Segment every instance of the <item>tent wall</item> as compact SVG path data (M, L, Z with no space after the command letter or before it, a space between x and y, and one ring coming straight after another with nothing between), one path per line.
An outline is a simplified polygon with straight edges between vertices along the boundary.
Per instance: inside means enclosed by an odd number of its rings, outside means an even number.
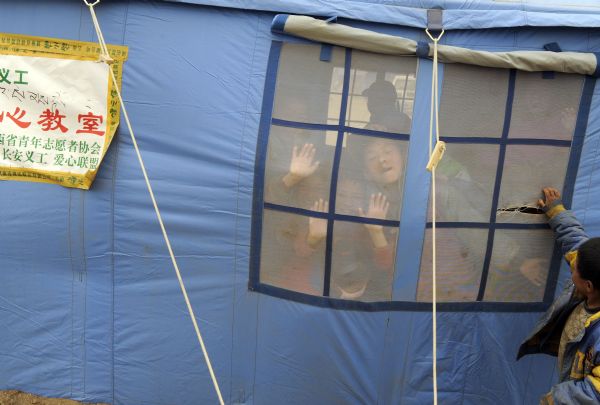
M550 1L534 0L522 0L518 2L500 2L492 0L389 0L384 2L379 0L366 0L350 2L342 0L330 0L326 2L310 2L299 0L243 0L168 0L175 2L273 12L326 17L336 17L373 22L423 28L427 27L427 9L444 9L443 24L446 29L480 29L487 28L537 26L542 27L568 26L573 27L599 27L600 21L597 11L599 7L595 0L581 0L574 2L563 0Z
M107 43L128 45L130 53L124 68L123 94L154 190L226 402L250 404L293 403L388 403L419 404L431 402L431 315L426 312L362 312L318 308L247 291L254 161L269 49L274 38L269 26L275 13L165 2L101 1L96 9ZM0 240L0 389L18 389L44 395L115 404L185 404L216 403L216 397L153 211L126 127L122 125L90 192L34 183L0 182L2 232ZM438 349L440 402L455 404L533 403L555 380L554 358L537 356L514 362L518 345L538 317L538 313L451 312L439 314ZM95 41L88 10L76 1L38 2L28 0L5 4L0 19L3 32ZM556 41L566 50L600 51L600 35L593 30L523 28L449 32L444 36L444 43L488 50L539 49L546 43ZM595 94L572 205L591 233L600 233L600 105ZM359 27L424 41L423 30L345 21ZM426 172L413 185L427 184ZM423 61L423 72L428 72L428 62ZM424 185L418 194L427 197ZM426 132L425 123L416 132ZM561 279L569 276L564 268Z

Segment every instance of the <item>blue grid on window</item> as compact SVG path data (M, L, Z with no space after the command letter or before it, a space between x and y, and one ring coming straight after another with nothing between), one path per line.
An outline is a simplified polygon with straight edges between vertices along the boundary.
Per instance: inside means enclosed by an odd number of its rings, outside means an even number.
M341 105L338 123L317 124L272 118L278 65L283 43L274 40L269 58L256 158L252 226L249 286L250 290L312 305L340 309L368 311L395 310L430 311L432 304L425 302L386 301L378 302L366 302L329 298L332 264L333 227L334 221L341 221L399 227L399 220L382 220L351 215L345 215L335 212L335 202L343 141L347 133L370 137L379 137L407 141L409 135L348 126L346 120L348 104L348 90L352 53L350 49L345 50L344 81L341 97ZM308 209L267 202L263 199L267 152L271 126L286 127L335 132L337 137L333 160L330 189L330 205L328 212L318 212ZM263 215L265 211L280 212L326 219L327 225L325 268L323 279L323 296L313 295L261 283L260 268ZM511 72L503 136L498 139L467 137L455 137L443 139L449 143L488 144L498 145L501 150L499 157L492 212L497 209L505 150L508 145L544 145L571 149L563 194L565 203L570 203L588 116L595 81L592 77L585 79L573 141L507 138L516 72ZM439 223L437 227L485 229L490 235L486 251L486 263L477 299L473 302L455 302L439 303L438 308L442 311L539 311L546 307L556 285L560 255L554 252L553 265L547 281L543 302L513 302L507 303L482 301L492 253L494 235L497 230L508 229L547 229L545 224L522 224L496 223L491 214L490 222L472 223L453 222Z
M489 220L485 222L466 222L452 221L436 222L436 227L460 232L461 229L477 229L484 230L487 234L487 241L481 275L475 300L475 308L480 304L485 308L511 310L516 307L527 308L542 303L547 306L552 300L554 293L562 259L560 252L555 246L552 252L549 270L541 299L535 299L535 303L527 302L486 302L486 289L491 270L491 265L495 243L501 245L496 236L500 234L507 234L512 230L529 231L534 233L538 230L549 230L547 223L514 223L498 222L497 217L498 212L502 181L506 164L506 156L507 148L521 146L535 146L567 149L569 155L563 191L563 200L566 206L570 206L585 130L588 115L595 82L594 78L588 77L584 78L577 118L572 140L527 138L522 137L514 138L509 137L509 133L514 102L517 73L514 69L509 72L508 88L502 133L500 137L461 137L457 136L441 137L447 143L449 148L455 145L494 145L498 148L496 172L491 205L489 213ZM474 307L466 303L455 303L459 307ZM425 228L432 229L432 223L428 222Z
M352 58L352 50L348 49L344 50L344 67L343 82L340 93L333 96L340 96L340 107L337 123L333 124L329 118L326 123L318 123L277 118L272 116L276 87L277 69L283 46L281 42L274 42L271 51L263 104L263 114L261 122L260 137L257 149L257 164L255 170L255 195L253 211L253 223L251 255L250 288L254 290L291 299L298 299L322 305L372 309L377 304L362 302L351 303L348 299L340 300L329 298L332 273L335 229L342 224L380 225L389 229L399 227L399 221L395 219L382 219L367 217L337 209L338 185L343 148L347 138L376 139L385 139L407 143L410 136L406 133L395 133L371 127L358 128L353 125L362 125L358 120L349 121L348 106L350 95L350 89ZM327 212L319 212L300 204L285 204L272 197L275 202L265 199L265 177L269 169L266 165L268 160L269 135L276 127L325 133L335 133L335 148L333 154L328 194L329 198L329 207ZM262 228L264 219L272 212L284 213L298 217L323 219L327 221L323 278L321 296L288 290L272 283L263 283L261 276ZM301 117L305 114L295 114Z

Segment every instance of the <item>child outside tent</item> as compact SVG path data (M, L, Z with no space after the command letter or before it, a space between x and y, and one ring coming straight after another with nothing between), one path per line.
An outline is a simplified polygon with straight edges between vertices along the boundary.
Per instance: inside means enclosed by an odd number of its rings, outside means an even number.
M590 238L571 211L564 209L558 190L551 188L544 188L544 200L539 200L539 205L545 211L565 259L569 263L572 276L571 281L538 322L530 335L521 346L518 353L518 359L527 354L544 353L558 357L558 368L559 382L540 400L542 405L552 404L556 405L595 404L600 402L600 238Z

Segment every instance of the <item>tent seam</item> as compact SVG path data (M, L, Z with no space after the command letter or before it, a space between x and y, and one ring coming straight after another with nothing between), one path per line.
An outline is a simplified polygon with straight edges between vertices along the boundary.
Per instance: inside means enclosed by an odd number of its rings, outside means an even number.
M402 381L399 398L404 398L404 391L407 384L404 383L407 369L409 354L409 349L411 346L413 339L414 314L411 312L410 318L410 322L406 322L409 326L407 333L408 337L408 341L404 351L404 362L402 368L400 381Z
M466 387L468 380L468 371L466 371L463 375L463 382L461 392L461 403L464 404L465 402L465 395ZM470 347L477 347L475 343L476 337L477 335L474 333L470 333L471 340L470 341ZM476 319L476 316L472 317ZM477 319L477 322L479 322L479 319ZM471 356L474 353L470 353Z
M528 362L527 371L527 375L524 387L524 392L529 392L527 388L528 388L530 380L531 374L532 363L533 359L529 357ZM525 403L526 397L524 397L522 403L522 405L526 405ZM533 356L528 356L531 357Z
M259 318L260 308L261 294L257 294L256 303L255 319L254 354L254 360L252 378L252 388L251 393L252 403L254 403L256 398L255 392L256 386L257 359L258 345L259 328L260 316ZM257 43L260 31L257 28L256 36L254 52L256 52ZM260 15L258 18L258 25L260 28L261 20ZM264 86L261 100L264 102ZM256 156L253 163L255 167L256 164ZM265 70L265 81L268 80ZM253 216L253 210L250 215ZM260 113L262 115L262 107ZM267 67L264 68L267 69L269 68Z
M239 210L240 206L240 182L242 166L242 158L248 125L248 118L249 114L248 107L250 100L250 90L252 78L256 62L256 52L259 35L260 22L261 20L260 15L257 15L256 20L254 47L253 47L249 73L246 91L246 98L244 110L244 119L242 127L237 169L238 173L237 180L237 195L235 213L234 254L234 261L233 300L232 311L231 334L230 369L230 379L229 402L232 402L233 390L233 355L235 328L236 312L235 308L237 295L238 251L239 244L238 242L239 222L240 214Z
M112 400L111 403L115 404L115 193L116 177L120 142L116 143L111 189L112 187L111 206L111 251L110 255L111 271L111 310L111 344L112 348L111 353L112 357L111 378L111 396Z
M385 384L381 376L384 375L383 369L385 364L385 355L387 351L387 346L386 344L389 330L390 330L391 314L388 310L386 317L385 330L383 336L383 341L381 353L380 358L380 364L378 376L377 380L379 381L378 387L376 393L376 399L375 403L380 405L380 398L382 389Z
M82 270L82 281L84 282L83 289L83 318L82 355L83 386L83 397L86 397L86 382L87 370L86 363L87 355L86 357L87 314L87 288L88 284L87 267L87 262L85 246L85 206L86 192L80 189L81 199L81 244Z
M111 342L112 348L111 352L112 356L111 379L111 386L112 390L111 395L111 403L115 404L115 335L115 193L120 145L121 142L116 142L112 181L111 216L112 216L111 229L112 238L111 239L111 282L112 286L111 290L112 296L112 320L111 325L112 337ZM123 23L123 30L121 43L125 45L125 40L127 29L127 24L130 6L130 1L128 1L125 12L125 17ZM121 87L124 87L124 74L123 74Z
M74 286L75 284L74 273L72 252L71 229L71 209L72 189L69 189L68 209L67 222L67 235L68 249L69 259L71 270L72 275L71 286L71 346L70 351L71 363L70 378L71 376L70 387L70 396L73 397L73 382L74 358L73 354L74 346L73 344L74 340L74 295Z

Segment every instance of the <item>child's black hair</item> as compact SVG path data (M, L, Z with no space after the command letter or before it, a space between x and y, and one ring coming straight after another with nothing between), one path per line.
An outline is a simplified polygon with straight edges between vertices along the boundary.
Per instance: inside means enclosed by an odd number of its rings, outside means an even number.
M581 245L578 250L578 257L577 268L581 277L586 280L590 280L596 290L600 290L600 237L590 239Z

